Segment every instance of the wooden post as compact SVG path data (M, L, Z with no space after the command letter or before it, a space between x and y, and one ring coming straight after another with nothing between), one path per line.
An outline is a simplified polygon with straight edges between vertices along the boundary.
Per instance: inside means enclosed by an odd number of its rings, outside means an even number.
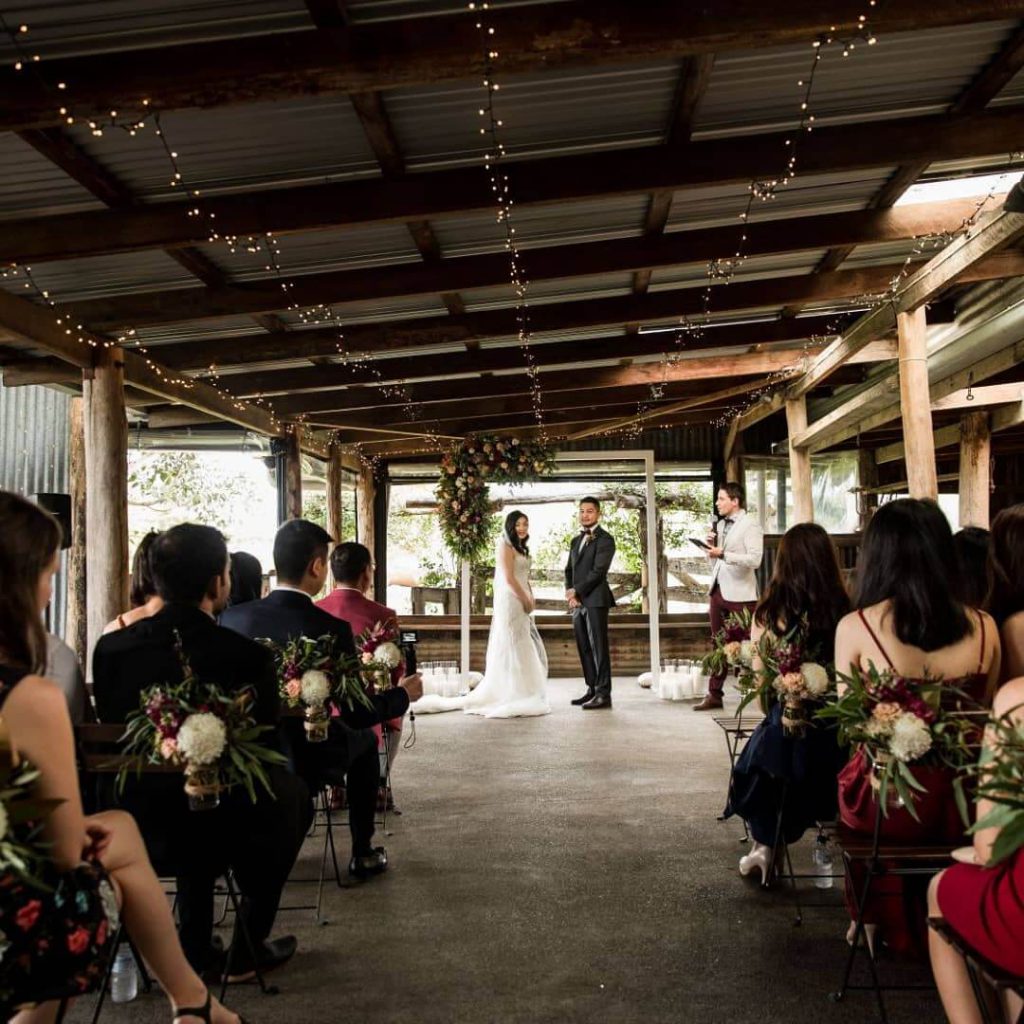
M733 482L744 483L743 451L744 451L743 434L737 432L725 463L726 482Z
M858 497L859 531L866 530L874 513L878 506L878 493L862 493L866 489L876 488L879 484L878 463L875 449L861 448L858 453L858 481L861 492Z
M340 445L331 443L329 450L326 472L326 498L327 514L326 529L337 544L345 540L343 532L342 471L342 453ZM336 583L332 573L328 584L332 588Z
M376 485L372 466L367 464L361 464L356 484L357 528L358 541L371 551L375 552L375 525L374 518Z
M937 499L938 489L926 348L926 314L923 306L910 313L901 313L897 315L899 363L900 401L906 458L907 477L910 497Z
M991 438L989 416L984 412L974 412L962 416L960 422L961 432L959 474L960 478L959 513L960 527L973 526L989 529Z
M121 348L97 350L95 367L83 379L84 407L84 433L88 495L86 506L86 540L89 549L87 583L88 667L92 651L106 623L128 608L129 564L127 514L127 448L128 434L124 395L124 372Z
M85 667L88 650L88 633L86 587L86 459L83 399L75 396L69 402L69 486L71 502L71 526L72 542L67 555L67 612L65 638L74 651L80 663Z
M302 483L302 457L300 447L302 428L297 425L286 432L285 463L286 510L287 519L302 518L303 510Z
M802 396L798 398L786 400L786 408L790 475L794 509L793 514L793 524L814 521L811 465L809 449L795 447L792 442L792 438L807 429L807 417L806 398Z

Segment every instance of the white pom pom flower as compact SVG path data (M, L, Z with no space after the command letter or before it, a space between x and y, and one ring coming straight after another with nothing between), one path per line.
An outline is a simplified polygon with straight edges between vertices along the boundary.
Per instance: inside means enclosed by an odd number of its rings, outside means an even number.
M801 665L800 671L806 688L809 694L813 696L820 696L826 693L829 687L829 678L825 669L821 664L808 662Z
M191 715L183 722L178 734L178 751L188 763L196 765L206 765L215 763L222 756L226 743L226 732L224 724L220 718L210 712L200 712Z
M328 698L330 694L330 682L328 676L323 671L311 669L306 671L301 678L301 694L303 702L309 705L323 704Z
M392 669L398 666L401 660L401 651L395 643L387 641L378 645L373 654L373 661L386 666L387 668Z
M925 755L932 747L932 735L926 723L916 715L908 712L900 715L893 724L892 735L889 744L890 751L895 758L904 762L912 762Z
M752 665L755 650L755 645L751 640L741 641L739 655L739 662L747 667Z

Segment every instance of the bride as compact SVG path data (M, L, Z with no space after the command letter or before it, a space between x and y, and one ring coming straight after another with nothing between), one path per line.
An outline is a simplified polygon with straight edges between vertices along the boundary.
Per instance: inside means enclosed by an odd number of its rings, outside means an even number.
M485 674L478 686L465 698L462 706L465 712L490 718L506 718L545 715L551 710L546 697L547 655L531 613L536 606L529 580L530 560L528 546L529 519L519 511L512 511L506 517L503 530L496 545L495 560L493 615L486 656Z

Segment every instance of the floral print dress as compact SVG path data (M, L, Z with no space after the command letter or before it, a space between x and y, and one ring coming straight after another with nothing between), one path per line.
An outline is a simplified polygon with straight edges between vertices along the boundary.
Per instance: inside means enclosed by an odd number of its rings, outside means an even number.
M65 873L45 861L39 878L29 881L7 864L0 863L0 1020L5 1020L21 1007L82 995L96 988L102 980L119 920L114 892L105 870L96 862L86 862ZM0 716L6 698L25 674L0 664ZM0 747L0 757L9 757L11 752Z

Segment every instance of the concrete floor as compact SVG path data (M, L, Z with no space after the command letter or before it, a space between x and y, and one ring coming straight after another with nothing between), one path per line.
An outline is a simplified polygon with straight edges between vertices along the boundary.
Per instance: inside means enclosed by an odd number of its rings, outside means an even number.
M724 741L709 716L692 713L689 704L663 702L626 679L616 681L613 713L585 713L567 705L582 687L569 679L549 684L554 714L538 719L491 721L456 713L418 718L416 745L398 756L394 790L403 813L385 839L393 865L387 876L354 888L329 890L324 904L330 924L317 928L308 912L282 913L278 929L299 935L300 955L273 977L282 993L266 999L247 986L229 991L229 1003L254 1022L459 1022L629 1024L802 1021L821 1017L837 1023L877 1020L871 993L853 993L839 1006L826 1000L842 969L846 920L837 891L825 894L827 907L806 910L803 927L794 927L791 904L781 893L760 891L737 875L741 828L735 820L719 823L728 770ZM888 994L892 1024L943 1020L934 992ZM151 996L104 1011L103 1021L167 1021L164 1001ZM889 962L881 969L903 983L928 981L927 968ZM296 875L314 874L322 839L309 839ZM290 886L290 902L308 902L312 886ZM70 1019L86 1021L89 999L75 1008Z

